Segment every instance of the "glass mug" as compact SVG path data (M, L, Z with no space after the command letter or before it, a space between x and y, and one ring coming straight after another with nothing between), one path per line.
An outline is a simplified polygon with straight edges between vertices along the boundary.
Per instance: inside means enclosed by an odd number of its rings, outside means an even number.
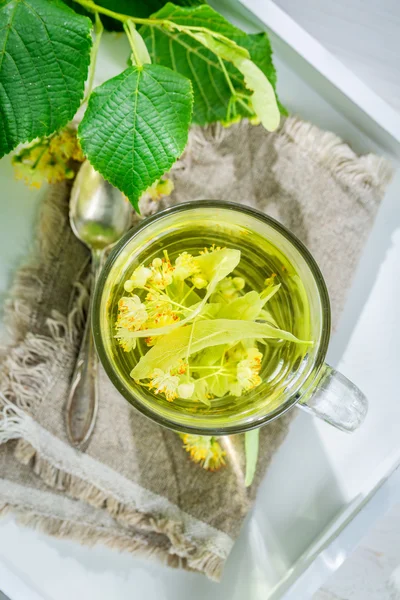
M263 425L275 419L296 405L342 430L350 432L359 427L365 418L368 406L367 399L355 385L324 362L330 337L330 307L328 293L321 273L311 254L299 240L277 221L257 211L244 206L226 202L202 200L178 205L146 219L123 237L110 254L97 283L93 304L92 323L94 338L99 357L111 381L124 397L138 410L161 425L178 431L209 435L221 435L243 432ZM210 408L196 401L177 398L169 403L162 394L157 395L131 378L130 373L138 360L129 353L125 353L115 340L115 323L119 298L125 295L123 284L140 264L148 264L167 248L171 260L184 250L195 255L204 248L213 245L241 250L241 260L234 274L251 281L251 288L261 292L266 276L271 275L267 268L272 257L292 266L286 277L297 277L308 308L306 316L310 338L313 342L297 364L293 364L278 385L266 394L264 382L239 397L229 395L212 400ZM295 317L291 333L297 334Z

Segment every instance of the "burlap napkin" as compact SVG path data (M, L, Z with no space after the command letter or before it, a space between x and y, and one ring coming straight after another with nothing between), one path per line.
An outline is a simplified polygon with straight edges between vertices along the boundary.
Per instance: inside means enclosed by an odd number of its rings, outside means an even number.
M23 522L40 527L54 535L74 537L86 543L103 541L117 548L157 555L168 564L200 571L217 580L272 455L286 435L295 410L262 429L260 461L255 481L249 490L243 486L243 436L224 438L228 466L217 473L210 473L189 461L178 435L155 424L138 413L117 393L102 370L100 377L101 402L95 432L85 454L70 448L65 433L64 408L87 305L85 282L89 257L86 249L74 238L68 223L69 185L53 187L43 203L35 253L29 263L19 271L6 311L6 322L12 327L14 342L3 354L0 378L1 402L4 406L0 426L0 507L16 512ZM193 129L186 154L173 170L175 190L168 203L207 198L215 198L247 203L278 218L308 245L323 271L331 294L334 323L340 312L363 244L369 231L392 169L384 160L372 155L358 157L334 135L290 117L276 134L267 134L264 129L243 123L225 130L219 126L207 130ZM148 212L162 207L166 202L147 204Z

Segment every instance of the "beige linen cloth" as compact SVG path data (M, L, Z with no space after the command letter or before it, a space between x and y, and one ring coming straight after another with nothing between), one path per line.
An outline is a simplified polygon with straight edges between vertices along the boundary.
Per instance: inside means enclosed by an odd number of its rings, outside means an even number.
M75 450L67 442L64 421L64 408L87 306L85 284L89 253L73 235L68 224L68 184L53 187L42 205L36 247L27 264L18 272L4 317L13 334L13 344L2 350L0 386L0 510L14 512L22 522L60 537L72 537L90 545L100 541L119 549L157 556L167 564L197 570L217 581L272 456L285 437L296 410L262 428L260 456L255 482L248 490L244 487L243 435L224 438L228 466L213 474L191 462L178 435L151 422L130 406L114 388L103 371L99 372L101 400L95 431L85 454ZM331 295L334 323L338 320L362 248L391 175L391 169L385 160L372 155L359 157L335 136L294 118L288 118L277 133L269 134L262 128L242 123L230 128L193 129L187 150L172 172L176 190L167 201L146 205L149 213L168 203L214 198L246 203L281 220L309 247L323 271Z

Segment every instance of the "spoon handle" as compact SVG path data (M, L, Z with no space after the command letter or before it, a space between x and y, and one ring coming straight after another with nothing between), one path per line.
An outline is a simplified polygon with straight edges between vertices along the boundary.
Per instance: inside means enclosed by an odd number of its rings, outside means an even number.
M103 251L92 251L92 278L88 314L79 352L75 366L66 408L66 430L70 443L79 450L85 450L94 429L98 410L98 383L97 379L98 365L98 359L91 330L92 301L95 284L103 262Z

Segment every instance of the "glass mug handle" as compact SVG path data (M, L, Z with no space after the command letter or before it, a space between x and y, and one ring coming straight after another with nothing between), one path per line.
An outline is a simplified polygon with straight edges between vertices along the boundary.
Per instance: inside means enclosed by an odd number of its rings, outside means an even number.
M318 417L337 428L346 432L351 432L357 429L363 422L366 416L368 409L368 400L358 387L357 387L343 375L331 367L326 363L321 369L316 379L311 386L302 397L297 405L305 411Z

